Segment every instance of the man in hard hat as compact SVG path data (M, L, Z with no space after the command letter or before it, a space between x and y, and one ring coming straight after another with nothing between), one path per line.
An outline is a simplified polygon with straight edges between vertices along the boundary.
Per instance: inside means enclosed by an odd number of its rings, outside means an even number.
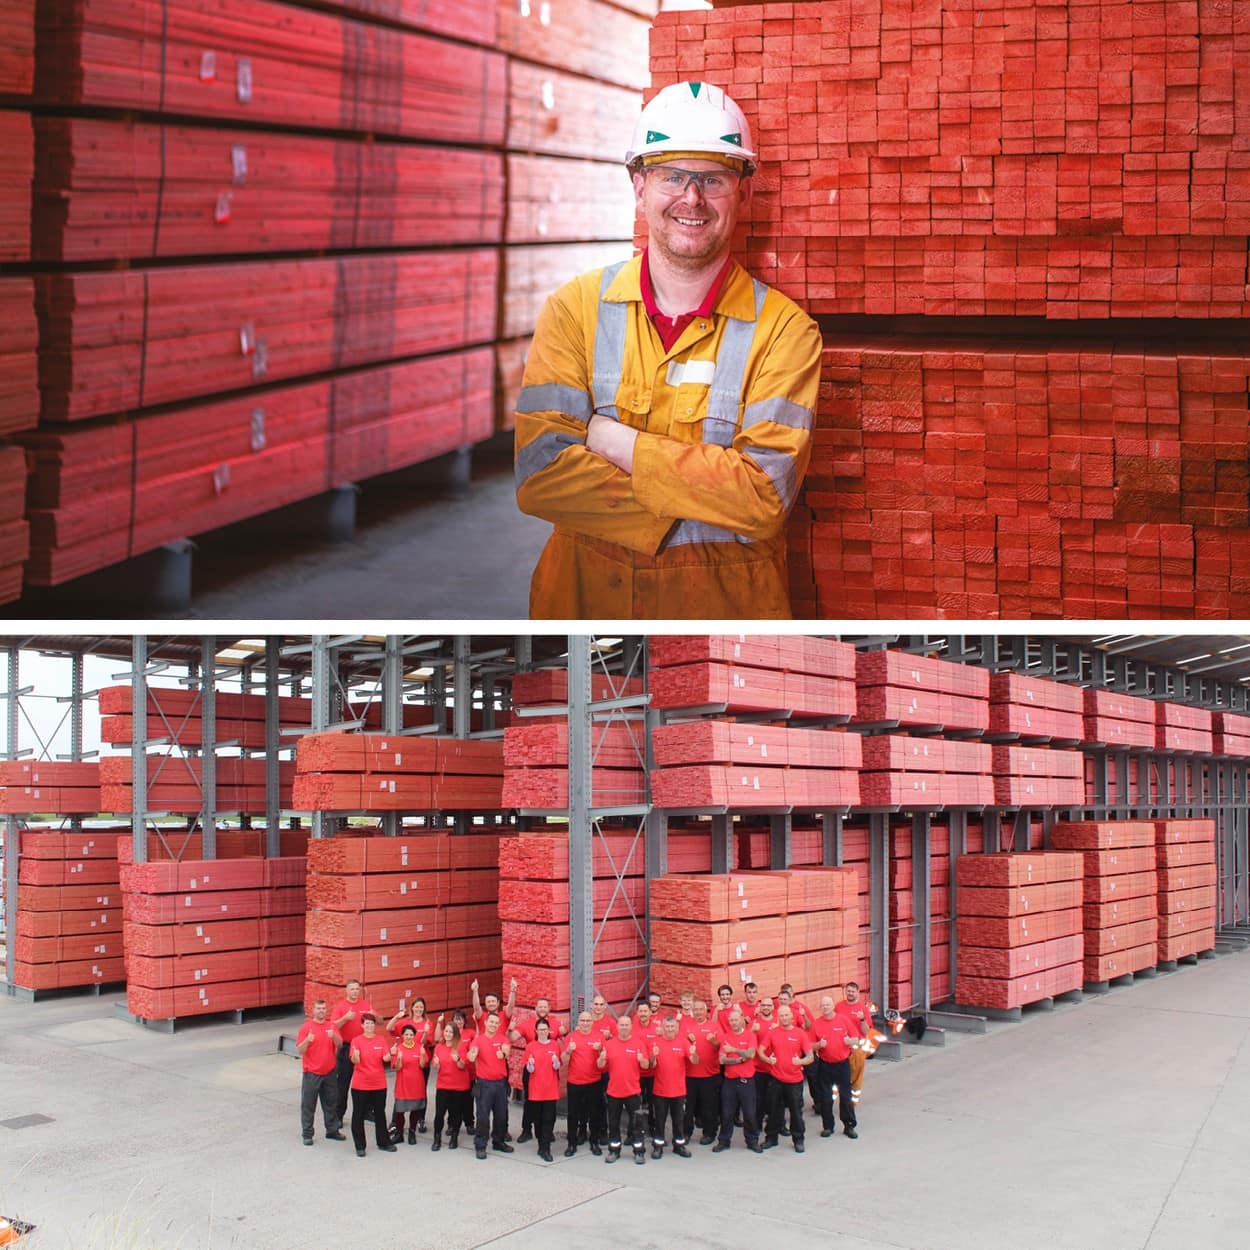
M626 161L649 238L641 257L582 275L555 292L541 313L528 357L516 418L516 481L520 509L553 522L555 529L533 573L530 615L545 618L788 618L785 523L807 467L813 410L818 390L821 340L816 324L790 299L750 277L730 256L738 214L749 205L756 157L748 124L738 105L717 86L689 81L662 89L642 111Z

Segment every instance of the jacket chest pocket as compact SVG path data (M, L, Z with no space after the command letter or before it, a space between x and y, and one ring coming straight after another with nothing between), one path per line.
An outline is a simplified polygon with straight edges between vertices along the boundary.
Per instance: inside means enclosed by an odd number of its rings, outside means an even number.
M670 361L666 370L665 380L672 396L672 422L675 427L682 427L684 434L697 436L690 427L705 422L708 415L708 400L715 378L716 362L709 360L688 360L684 361ZM702 441L710 441L705 426Z

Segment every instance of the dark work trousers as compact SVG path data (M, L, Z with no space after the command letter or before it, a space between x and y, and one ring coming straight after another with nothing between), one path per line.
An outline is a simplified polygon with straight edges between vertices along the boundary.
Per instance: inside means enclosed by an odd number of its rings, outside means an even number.
M769 1071L758 1070L754 1076L757 1116L761 1132L764 1128L764 1123L772 1104L771 1090L775 1080ZM767 1130L772 1133L774 1129Z
M354 1070L350 1057L351 1044L345 1041L339 1048L336 1064L336 1074L338 1090L336 1110L336 1120L341 1125L345 1117L349 1098L349 1093Z
M741 1109L745 1139L748 1146L758 1144L758 1125L756 1099L756 1086L752 1077L738 1078L724 1076L721 1089L721 1101L719 1142L729 1146L733 1135L735 1114Z
M640 1080L642 1112L644 1119L643 1129L645 1134L653 1135L654 1119L655 1114L654 1107L654 1076L642 1075Z
M814 1107L818 1110L820 1105L820 1095L819 1054L817 1059L805 1069L806 1084Z
M718 1073L707 1077L687 1077L684 1132L688 1140L693 1136L696 1111L701 1122L702 1136L708 1138L716 1137L720 1120L720 1099L722 1075Z
M448 1123L450 1135L454 1137L470 1122L472 1111L471 1090L446 1090L438 1087L436 1094L433 1132L436 1140L441 1140L445 1119Z
M301 1125L303 1138L310 1141L314 1135L314 1124L316 1104L320 1101L326 1134L340 1130L342 1122L338 1112L338 1085L337 1072L333 1070L325 1074L306 1072L302 1074L301 1097Z
M640 1094L634 1094L624 1098L608 1097L608 1112L609 1148L619 1155L622 1146L621 1125L622 1114L628 1115L627 1136L635 1154L643 1153L645 1149L643 1112Z
M534 1120L529 1098L529 1092L530 1074L527 1068L522 1068L522 1081L523 1105L521 1128L522 1134L527 1131L534 1131Z
M606 1144L606 1137L610 1123L609 1116L607 1090L608 1076L605 1071L600 1077L600 1098L602 1122L604 1126L603 1138L599 1139L599 1144Z
M788 1083L774 1077L770 1083L768 1116L766 1136L769 1141L776 1141L781 1128L786 1126L786 1118L788 1113L788 1126L793 1142L802 1143L806 1134L803 1108L804 1094L804 1083L802 1079Z
M489 1137L493 1145L503 1145L507 1132L508 1098L508 1083L506 1078L484 1080L478 1077L475 1087L475 1147L484 1148Z
M572 1145L588 1141L600 1145L605 1133L605 1120L601 1097L601 1083L597 1080L588 1084L568 1083L568 1140Z
M827 1062L821 1059L817 1060L819 1092L819 1105L823 1129L832 1130L836 1127L833 1106L833 1088L838 1089L838 1113L844 1127L856 1127L857 1121L852 1095L849 1058L835 1062Z
M658 1096L653 1098L653 1116L651 1128L653 1146L662 1146L665 1141L665 1129L666 1119L671 1119L674 1146L685 1145L686 1137L684 1126L686 1117L685 1096L664 1097Z
M365 1119L367 1113L373 1115L376 1143L379 1149L390 1147L390 1133L385 1113L388 1090L384 1087L376 1090L352 1089L352 1111L351 1130L356 1150L364 1150L366 1146Z
M550 1151L554 1136L557 1107L557 1099L531 1101L527 1097L526 1108L531 1115L531 1127L540 1150Z

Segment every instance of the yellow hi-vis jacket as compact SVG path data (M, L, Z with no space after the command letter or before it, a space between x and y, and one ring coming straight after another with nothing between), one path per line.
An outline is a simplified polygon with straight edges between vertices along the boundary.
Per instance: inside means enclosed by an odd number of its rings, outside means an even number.
M813 412L818 392L821 343L818 327L793 301L732 265L710 318L696 317L667 354L646 312L640 289L641 257L575 278L550 297L539 317L517 407L515 472L519 507L555 525L533 575L529 610L533 618L722 619L789 618L784 525L808 465ZM586 426L596 412L638 429L631 475L585 448Z

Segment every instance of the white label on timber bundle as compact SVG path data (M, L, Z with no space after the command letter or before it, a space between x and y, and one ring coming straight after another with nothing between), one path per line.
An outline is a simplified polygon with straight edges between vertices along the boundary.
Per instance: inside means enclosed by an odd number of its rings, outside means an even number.
M396 784L394 779L391 779L388 784L388 792L393 795L396 791Z
M408 849L405 843L401 848L400 856L401 860L401 867L408 867Z
M412 962L412 967L415 969L419 969L421 965L421 959L414 959Z
M381 966L385 968L385 967L389 967L389 956L384 954L381 958Z
M753 776L753 790L757 791L760 789L760 785L758 775Z
M214 50L207 50L202 53L200 61L199 77L202 82L213 82L216 78L216 55Z
M761 742L760 750L761 758L767 758L768 754L767 744Z
M399 887L399 891L402 896L407 893L407 882L401 882Z
M94 952L103 955L107 953L107 944L103 943L94 948Z
M256 340L254 327L252 323L246 323L240 327L240 345L241 353L245 355L251 354L255 351Z
M202 925L197 925L195 932L197 937L204 937Z
M188 907L192 907L192 897L189 895L187 895L184 900L184 906Z
M739 898L740 897L744 896L745 890L745 886L743 882L739 882L737 886Z
M387 941L387 932L388 932L386 928L381 928L379 934L379 941Z
M216 467L213 473L213 488L216 495L222 495L231 483L231 468L229 463L224 463Z
M242 144L234 144L231 150L232 178L235 185L245 185L248 171L246 146Z
M394 763L396 767L402 767L403 759L402 753L397 751L394 756Z
M539 15L540 24L544 26L549 26L551 22L551 7L548 0L541 0Z
M108 896L97 896L97 902L104 906L108 906L110 901ZM101 919L106 919L106 916Z
M267 342L263 339L258 339L253 357L253 365L252 370L254 379L262 377L267 373Z
M214 224L227 224L231 221L232 199L232 192L220 192L217 197L214 209Z
M250 58L240 57L237 62L237 97L240 103L250 103L252 98L252 67Z
M250 449L254 452L260 451L266 446L265 415L263 408L252 409L250 421Z
M531 14L531 8L529 0L518 0L518 9L520 17L529 17Z
M549 111L555 109L555 98L554 85L551 80L545 80L542 85L541 90L541 99L542 107Z
M225 903L221 904L219 909L222 914L226 913L229 909L229 905Z
M920 670L911 669L911 675L914 681L918 684L922 681Z

